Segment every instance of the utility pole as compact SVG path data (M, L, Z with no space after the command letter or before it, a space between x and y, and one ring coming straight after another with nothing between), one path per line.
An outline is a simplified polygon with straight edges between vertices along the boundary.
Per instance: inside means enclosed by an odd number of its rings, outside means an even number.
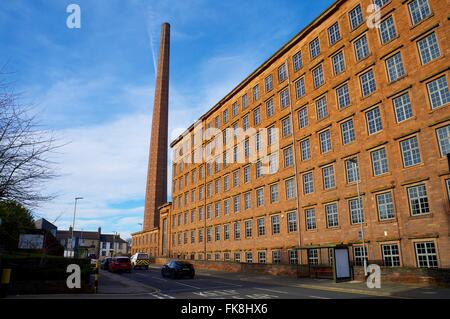
M74 211L73 220L71 236L71 244L72 258L76 257L75 256L74 243L74 235L75 223L76 211L77 205L77 201L83 199L82 197L76 197L75 200Z

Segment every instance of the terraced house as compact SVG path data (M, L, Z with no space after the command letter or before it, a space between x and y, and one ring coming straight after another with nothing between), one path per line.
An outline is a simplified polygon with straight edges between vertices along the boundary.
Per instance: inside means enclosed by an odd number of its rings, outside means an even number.
M331 251L324 254L324 248L342 244L350 245L352 262L358 265L365 259L389 266L450 268L450 176L448 156L450 152L449 33L448 0L338 0L258 68L171 144L177 161L173 163L172 204L162 209L160 218L158 255L191 259L262 263L327 263L333 258ZM254 160L236 161L239 156L249 159L262 144L271 145L274 133L277 137L277 148ZM201 161L192 160L200 154L210 152L211 148L222 149L213 160ZM255 134L239 141L229 131L256 129ZM207 128L216 128L221 134L205 137ZM379 14L366 11L374 3L380 7ZM192 134L198 127L203 127L199 134ZM260 129L267 129L266 134L260 134ZM270 168L263 171L263 162Z

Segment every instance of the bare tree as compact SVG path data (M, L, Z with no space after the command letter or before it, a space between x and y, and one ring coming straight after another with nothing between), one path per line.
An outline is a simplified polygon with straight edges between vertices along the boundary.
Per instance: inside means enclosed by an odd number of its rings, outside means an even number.
M5 82L5 74L0 68L0 201L14 201L27 206L34 206L43 201L49 200L54 197L49 195L44 195L42 191L44 183L56 176L53 170L53 164L49 159L50 153L58 148L53 137L50 132L42 129L39 125L34 115L31 115L31 108L18 104L18 95L12 92L10 85Z

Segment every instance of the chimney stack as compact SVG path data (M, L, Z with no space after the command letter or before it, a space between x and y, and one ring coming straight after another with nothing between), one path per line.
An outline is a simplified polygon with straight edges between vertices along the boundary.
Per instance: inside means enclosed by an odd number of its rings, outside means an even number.
M159 51L157 72L154 101L149 157L144 217L144 232L159 226L159 214L158 207L167 202L167 159L168 137L168 114L169 92L169 70L170 48L170 25L164 22L161 27L161 35Z

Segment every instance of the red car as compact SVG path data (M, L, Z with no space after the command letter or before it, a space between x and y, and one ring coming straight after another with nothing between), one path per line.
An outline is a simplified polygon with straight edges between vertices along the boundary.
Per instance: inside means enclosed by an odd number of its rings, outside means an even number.
M109 264L109 271L114 273L115 272L126 272L131 273L132 267L131 262L129 257L115 257L113 258L112 258Z

